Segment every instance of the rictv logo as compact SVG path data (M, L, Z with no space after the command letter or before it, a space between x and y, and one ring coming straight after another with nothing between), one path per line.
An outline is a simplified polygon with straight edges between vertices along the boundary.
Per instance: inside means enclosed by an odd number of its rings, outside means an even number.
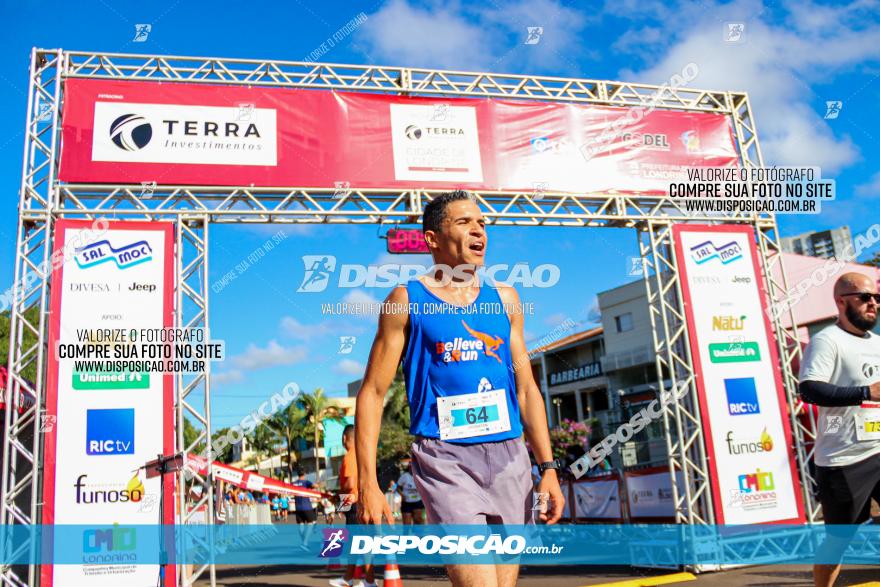
M86 416L86 455L95 456L134 454L134 408L130 409L88 409Z
M747 378L740 378L724 379L724 383L728 406L729 414L734 416L756 414L760 413L760 408L758 400L755 380L752 376Z

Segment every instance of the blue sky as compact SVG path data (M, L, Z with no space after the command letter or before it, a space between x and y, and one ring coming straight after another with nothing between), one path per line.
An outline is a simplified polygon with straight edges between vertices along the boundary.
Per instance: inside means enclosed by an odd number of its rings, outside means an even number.
M880 3L871 0L844 5L803 2L677 2L624 0L580 3L534 0L493 3L389 1L369 2L69 2L3 0L0 15L5 24L0 47L0 185L5 196L0 204L0 287L11 285L30 47L82 50L300 60L362 11L368 20L320 59L329 62L418 66L663 83L690 61L700 66L694 88L748 90L767 164L818 166L837 181L838 202L825 206L822 215L780 216L783 235L847 224L856 234L875 222L880 183L877 164L880 142L875 109L880 100ZM280 229L286 238L237 280L211 296L213 336L226 340L229 360L215 368L214 427L233 424L290 380L307 389L322 387L331 394L344 394L346 383L362 375L376 319L322 317L321 302L382 300L388 288L341 290L330 286L324 293L296 294L303 275L302 254L335 255L338 263L378 263L391 261L375 227L334 226L245 228L226 226L212 230L210 281L215 282ZM567 318L587 324L595 293L629 280L629 257L636 254L636 234L625 230L523 229L491 227L488 260L493 263L557 263L561 269L560 283L549 289L520 289L523 301L534 302L535 314L526 320L527 335L536 338ZM746 23L742 43L724 43L723 33L726 22ZM357 336L352 354L338 355L339 336ZM844 102L838 119L824 120L827 100ZM527 26L544 27L540 43L525 45ZM152 31L145 42L134 42L136 24L151 23ZM412 262L426 264L425 258L412 257Z

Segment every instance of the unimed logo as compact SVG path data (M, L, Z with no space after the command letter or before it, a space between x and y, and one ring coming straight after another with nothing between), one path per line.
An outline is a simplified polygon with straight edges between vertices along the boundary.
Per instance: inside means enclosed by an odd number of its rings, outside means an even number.
M760 413L760 409L757 394L755 379L751 377L739 378L724 379L724 383L728 406L729 414L733 416L755 414Z
M88 409L86 416L86 454L92 456L134 454L134 408L130 409Z

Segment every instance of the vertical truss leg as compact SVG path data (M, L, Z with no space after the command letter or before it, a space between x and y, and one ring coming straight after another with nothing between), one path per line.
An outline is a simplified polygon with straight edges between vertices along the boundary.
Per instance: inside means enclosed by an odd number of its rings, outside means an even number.
M189 482L183 472L178 473L178 523L185 526L192 519L201 520L197 512L205 508L204 523L209 530L214 524L214 481L209 459L212 454L210 404L210 361L205 374L178 374L176 384L177 448L187 454L196 453L207 455L210 464L204 477L196 473ZM209 220L206 215L179 217L176 226L176 283L175 310L176 326L182 328L209 328L208 311L208 232ZM188 565L180 564L179 585L190 586L207 571L212 587L216 584L216 572L214 563L206 563L193 568L191 576L185 576ZM205 490L197 502L191 503L187 496L193 483L202 484ZM199 434L187 445L184 439L184 432L187 421ZM209 531L200 547L203 552L212 552L212 535Z
M797 325L793 310L789 307L784 314L772 312L770 317L778 348L783 384L785 388L798 468L802 482L806 518L808 522L817 522L820 505L813 499L813 489L815 482L808 466L814 449L807 451L804 443L810 439L815 447L815 434L817 424L814 413L800 402L797 396L797 378L793 365L801 360L801 349L797 334ZM754 219L759 253L761 257L761 266L767 290L768 301L771 307L786 298L788 290L788 281L782 264L781 243L774 214L766 220ZM728 93L728 100L743 167L749 168L763 166L764 162L760 147L756 125L747 93ZM805 414L807 418L806 424L799 416Z
M666 388L664 380L669 379L670 400L662 410L677 523L693 525L716 523L710 489L710 480L694 370L690 351L688 330L683 310L679 273L673 251L671 223L649 221L639 234L641 255L646 261L643 266L658 381L658 394ZM683 493L675 482L676 471L682 473Z
M6 410L4 422L6 438L3 448L2 495L2 523L11 527L41 523L40 501L42 460L41 416L45 400L46 342L51 249L52 213L57 198L54 190L61 86L61 51L41 52L32 50L24 152L10 318L10 336L8 361L9 379L5 398ZM32 586L37 584L39 567L34 564L25 566L4 566L0 572L0 582L5 585ZM19 414L17 409L21 395L34 397L34 406ZM29 561L37 554L32 541L14 554L19 555L26 549ZM4 552L9 555L12 544L3 544Z
M813 411L800 401L797 393L798 381L793 365L801 363L802 351L797 332L797 325L793 309L789 305L784 313L771 311L770 319L780 360L780 369L785 390L798 470L800 475L806 520L809 524L818 521L820 505L814 498L815 479L810 470L809 463L813 457L818 423ZM788 284L782 261L781 242L775 222L756 229L763 278L767 288L768 301L771 309L787 297ZM808 440L812 445L809 451L805 448Z

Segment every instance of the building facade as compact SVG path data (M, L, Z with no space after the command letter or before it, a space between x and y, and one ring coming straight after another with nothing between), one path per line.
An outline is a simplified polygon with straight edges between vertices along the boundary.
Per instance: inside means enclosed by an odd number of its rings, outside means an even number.
M850 230L847 225L824 231L813 231L790 237L785 237L781 239L783 250L790 253L814 257L827 258L839 258L847 246L852 246L853 242Z

